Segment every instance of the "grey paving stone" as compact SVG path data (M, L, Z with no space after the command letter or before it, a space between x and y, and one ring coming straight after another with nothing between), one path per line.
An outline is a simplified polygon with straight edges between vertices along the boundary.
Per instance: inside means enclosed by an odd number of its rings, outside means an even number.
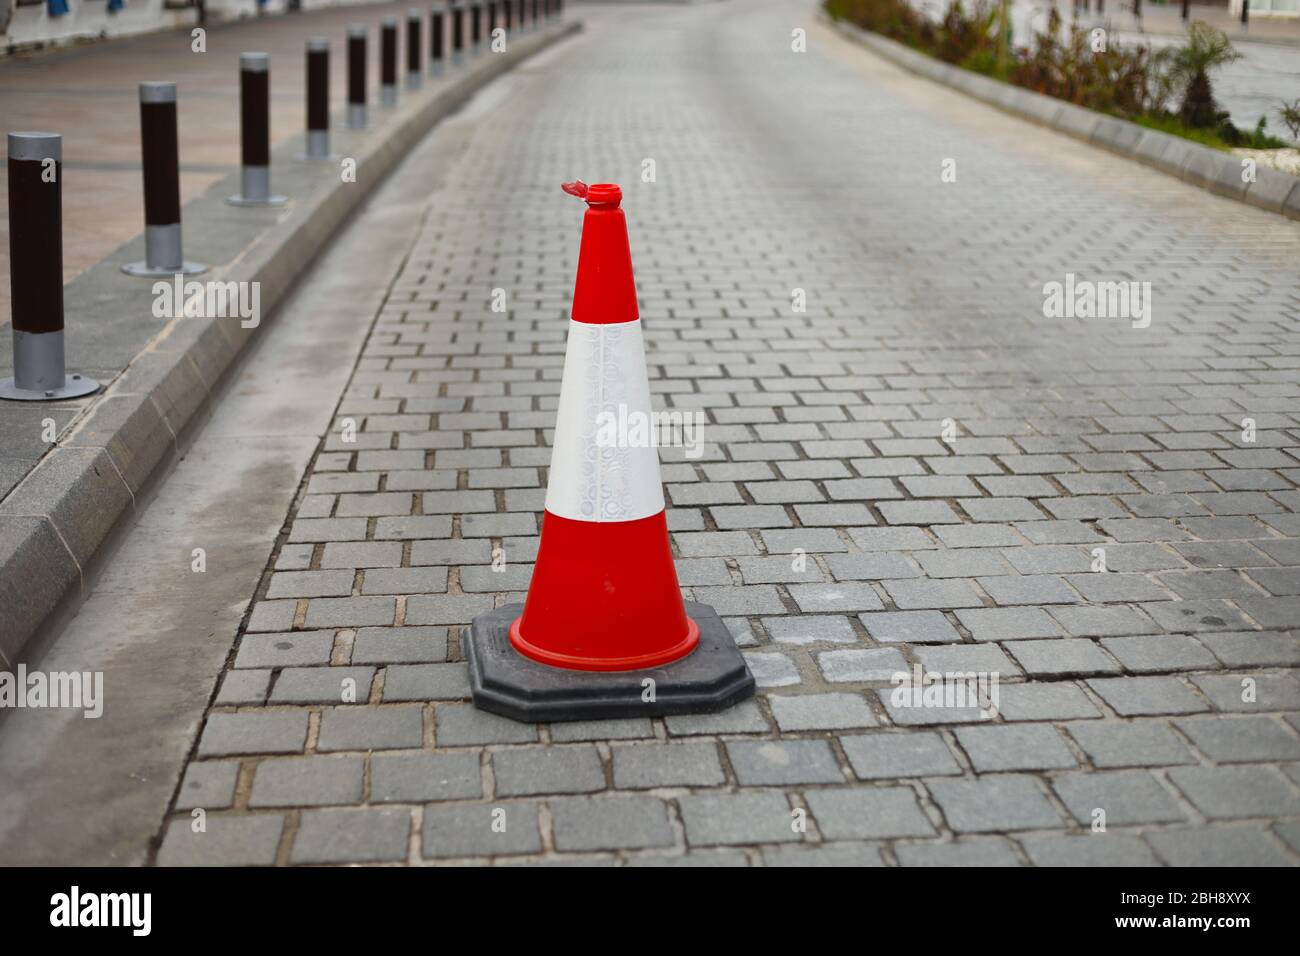
M933 826L918 803L916 793L907 786L894 787L865 787L809 790L806 795L809 807L823 837L829 840L860 839L877 839L893 837L928 836L936 833Z
M1032 777L1012 775L992 775L975 780L929 781L927 787L953 830L960 832L979 832L1058 828L1061 824L1057 814Z
M1256 817L1278 818L1300 814L1300 797L1282 776L1268 766L1225 766L1221 767L1180 767L1169 770L1169 778L1207 818L1216 820Z
M409 706L395 707L342 707L325 709L322 713L317 749L322 752L353 750L375 750L417 748L423 743L423 718L421 708Z
M1053 640L1008 641L1002 645L1014 657L1030 677L1070 676L1120 673L1122 669L1119 663L1107 654L1093 641L1081 638L1064 638Z
M1215 710L1226 712L1291 711L1300 709L1300 685L1292 674L1261 673L1246 675L1195 675L1190 680L1211 702Z
M378 803L419 803L460 799L476 799L482 796L482 788L479 757L477 753L456 752L432 754L376 754L370 761L370 801Z
M878 612L858 615L860 619L873 639L880 642L921 644L928 643L948 643L961 641L961 636L940 610L922 611Z
M364 759L360 757L338 756L308 756L264 760L257 766L249 802L250 807L289 807L360 803L362 795Z
M903 733L876 733L841 738L841 743L855 775L861 780L872 780L961 774L961 768L939 734L925 731L910 731Z
M1085 719L1103 716L1080 689L1072 683L1028 683L1003 685L1000 689L999 713L1008 721Z
M558 743L568 742L647 738L654 736L651 721L647 718L626 718L614 720L570 721L551 724L551 739Z
M766 733L770 729L754 701L747 701L715 714L676 715L665 718L664 722L670 736L686 736L708 734L731 734Z
M260 704L265 701L273 672L268 669L229 670L222 680L220 689L215 700L215 704L234 706L241 705Z
M913 648L913 654L927 672L942 675L973 673L989 675L998 674L1000 680L1019 675L1021 671L998 646L989 644L959 644Z
M843 783L844 777L826 740L781 740L776 741L733 741L726 745L729 760L742 786L785 785L812 783Z
M479 746L494 744L531 743L537 740L536 726L521 723L479 710L471 704L441 704L435 708L435 742L438 747Z
M750 651L743 654L758 687L779 687L797 685L801 679L796 665L789 657L780 653L766 652L762 653Z
M1132 867L1158 866L1159 862L1149 846L1138 837L1115 832L1093 832L1085 836L1025 836L1020 838L1020 842L1031 861L1037 866L1060 867L1105 867L1109 866Z
M1051 608L1050 613L1070 635L1080 637L1103 637L1107 636L1147 634L1156 629L1151 619L1132 608L1124 606L1061 606Z
M817 583L813 584L793 584L788 587L788 591L801 611L808 613L870 611L883 609L883 603L869 584L851 583Z
M394 623L395 609L395 599L391 597L350 597L346 598L316 598L309 601L305 621L306 628L349 627L368 625L390 625Z
M365 627L358 630L353 639L351 658L352 664L406 664L445 661L447 654L447 632L445 628L428 627L378 628Z
M1209 706L1185 684L1176 677L1123 677L1088 680L1088 686L1121 716L1128 716L1193 713L1208 710Z
M1057 637L1063 634L1061 626L1041 608L987 608L959 609L953 613L976 641L994 641L1018 639Z
M284 821L281 814L242 814L225 816L208 815L203 832L193 832L191 818L187 817L169 822L158 853L157 862L158 866L268 866L275 862Z
M383 695L384 702L443 700L466 700L470 698L468 667L466 663L435 663L431 664L393 665L386 668Z
M1073 772L1054 777L1052 787L1079 824L1091 826L1099 819L1098 810L1104 811L1104 822L1107 827L1154 823L1183 822L1187 817L1176 801L1147 770L1119 770L1100 772Z
M1188 635L1162 634L1112 638L1104 638L1100 643L1129 673L1142 674L1163 673L1210 669L1216 669L1219 665L1217 660L1197 639Z
M1261 828L1234 826L1149 831L1144 837L1160 857L1173 866L1240 866L1245 867L1274 866L1294 866L1294 860Z
M490 857L540 853L542 848L539 827L539 808L537 803L529 801L496 801L485 803L434 804L424 807L421 831L421 854L427 859Z
M1092 721L1066 724L1066 729L1096 767L1103 769L1184 764L1194 763L1195 759L1185 744L1165 721L1157 719L1142 719L1133 721Z
M214 761L191 762L186 769L176 797L176 810L187 810L199 808L210 811L229 808L232 804L240 766L238 761Z
M290 854L290 862L310 864L402 861L407 858L411 824L410 810L394 808L372 809L352 809L307 810L303 812Z
M525 796L541 794L587 793L605 789L606 785L604 768L595 747L589 744L499 750L492 756L492 764L496 781L496 793L501 796Z
M769 696L768 702L778 726L782 732L844 729L876 726L878 721L864 699L860 695L847 693L827 693L795 696Z
M308 713L250 711L237 713L209 713L199 741L198 756L205 757L250 754L280 754L300 752L306 744Z
M960 745L966 752L975 770L980 773L1010 771L1076 768L1077 761L1055 728L1047 724L1002 724L987 726L957 727L954 732Z
M899 610L935 608L940 609L980 607L984 604L971 582L963 579L933 580L887 580L882 584ZM879 608L865 608L870 610Z
M1175 722L1178 729L1190 738L1195 747L1216 763L1235 763L1300 760L1300 738L1283 724L1269 717L1221 717L1188 719Z
M608 849L643 848L672 846L675 842L665 803L657 798L638 796L574 798L549 801L556 848L561 851L586 851Z
M661 853L645 853L628 855L624 865L629 867L676 868L704 868L745 867L749 866L749 859L743 852L693 851L682 854L672 855Z
M375 669L371 667L326 666L328 667L286 668L280 672L270 696L271 704L297 703L364 704L369 701Z
M899 843L893 848L901 866L913 867L1007 867L1023 865L1004 839L996 838L967 838L952 841L920 843Z
M238 668L269 668L329 663L334 640L334 631L315 631L313 632L247 634L241 639L234 666Z
M902 654L896 648L872 648L825 651L816 654L818 665L827 680L833 682L872 682L889 681L898 673L910 670Z
M751 790L738 793L682 796L677 800L688 844L692 846L742 845L801 841L802 837L794 828L796 818L783 793L769 790Z
M816 846L806 845L786 845L765 847L761 853L767 867L833 867L840 868L875 867L884 865L879 848L871 844L834 843Z
M726 781L715 743L700 741L690 741L681 743L653 743L622 745L611 747L614 786L619 789L647 789L661 787L703 787L720 785Z
M821 642L836 643L856 643L858 639L848 618L836 615L814 615L802 614L792 616L763 618L762 623L771 639L778 643L805 645Z

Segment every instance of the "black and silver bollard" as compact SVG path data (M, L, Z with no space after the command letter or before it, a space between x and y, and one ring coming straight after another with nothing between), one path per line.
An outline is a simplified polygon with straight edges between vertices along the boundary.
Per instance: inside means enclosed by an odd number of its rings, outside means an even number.
M325 160L333 158L330 153L329 120L329 44L327 39L322 37L308 38L306 46L306 116L307 120L306 149L303 158L310 160Z
M1243 28L1248 27L1249 17L1249 0L1242 0L1242 6L1240 22L1241 22Z
M364 129L367 124L366 81L367 33L364 25L353 25L348 28L348 97L347 126L351 129Z
M471 13L471 50L472 54L476 55L481 52L482 36L482 3L478 0L472 0Z
M487 0L486 11L486 39L490 50L498 23L496 22L498 17L496 0Z
M419 10L413 8L408 10L406 39L407 69L406 86L408 90L418 90L422 84L421 47L422 16Z
M452 64L457 65L464 61L464 16L465 12L464 7L457 1L452 8Z
M398 22L395 17L387 17L382 21L381 34L381 104L385 107L394 107L397 101L397 64Z
M183 259L179 170L176 84L171 82L145 82L139 84L142 160L145 218L145 260L122 265L122 271L129 275L148 277L179 274L192 275L204 272L208 266Z
M445 19L443 10L433 9L430 15L430 76L440 76L444 71L444 60L445 42L444 29Z
M512 34L512 0L502 0L502 25L508 37Z
M0 380L0 398L26 401L61 400L91 394L99 389L98 381L78 374L67 376L65 368L61 217L62 137L58 134L38 132L10 132L7 139L8 155L7 167L11 294L14 377Z
M240 100L242 164L241 169L240 193L227 199L227 203L238 206L280 205L286 201L286 196L270 194L269 54L261 52L246 52L240 54Z

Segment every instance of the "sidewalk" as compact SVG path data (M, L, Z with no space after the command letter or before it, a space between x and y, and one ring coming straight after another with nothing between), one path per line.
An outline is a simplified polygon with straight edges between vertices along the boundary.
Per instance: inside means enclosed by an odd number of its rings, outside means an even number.
M182 204L196 196L239 166L238 56L242 51L259 50L271 53L271 134L273 147L305 128L305 35L322 35L331 41L331 110L338 110L346 100L345 34L348 23L365 23L370 29L368 93L378 102L379 27L384 16L399 16L404 31L407 3L331 9L244 21L208 27L206 53L193 53L188 29L0 59L0 113L7 131L39 129L64 134L63 238L65 281L69 281L143 231L143 197L140 162L138 82L149 80L174 80L178 87ZM10 323L7 217L0 217L0 328ZM7 203L7 182L0 176L0 204ZM0 157L7 147L0 135ZM426 63L428 25L424 25Z

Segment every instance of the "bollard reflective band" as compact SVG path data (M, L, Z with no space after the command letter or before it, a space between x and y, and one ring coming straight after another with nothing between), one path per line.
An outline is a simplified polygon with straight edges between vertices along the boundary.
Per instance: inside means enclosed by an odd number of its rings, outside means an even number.
M8 215L12 319L15 332L44 333L60 331L64 328L61 219L62 139L58 134L38 132L8 133L7 143Z

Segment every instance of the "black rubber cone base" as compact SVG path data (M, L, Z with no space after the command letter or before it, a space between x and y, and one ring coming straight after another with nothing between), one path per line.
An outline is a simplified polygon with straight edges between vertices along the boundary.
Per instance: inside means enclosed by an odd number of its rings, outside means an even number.
M479 708L525 722L545 722L718 712L754 695L755 682L728 629L715 610L704 604L685 602L686 612L699 625L700 641L694 652L664 667L612 672L567 670L542 664L520 655L509 642L509 628L522 611L522 605L508 605L474 618L466 644L473 704ZM653 700L644 699L647 678L653 680Z

